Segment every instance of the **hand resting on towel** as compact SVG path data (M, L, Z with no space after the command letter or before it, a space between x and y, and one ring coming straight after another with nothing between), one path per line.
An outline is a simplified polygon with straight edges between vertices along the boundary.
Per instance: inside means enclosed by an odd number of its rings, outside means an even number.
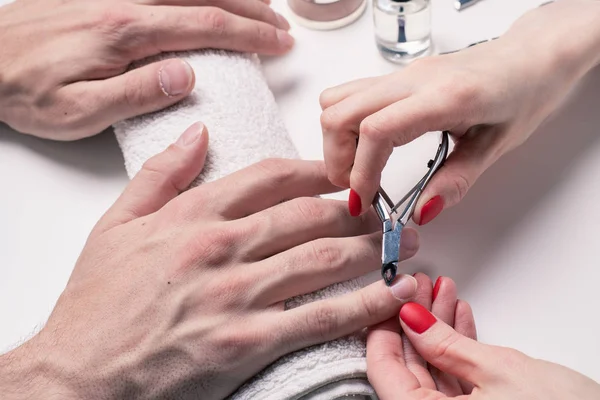
M0 391L4 399L119 399L164 398L212 400L224 398L260 370L283 355L299 349L341 337L396 316L402 304L413 296L418 284L413 276L400 276L391 289L381 281L353 293L284 310L284 300L362 275L380 266L381 231L375 214L352 219L343 202L314 197L337 189L328 181L323 162L291 160L266 160L224 178L183 192L202 170L208 145L208 133L201 124L195 124L165 151L150 159L92 231L69 281L45 327L34 338L0 358ZM409 227L403 233L402 258L412 257L418 249L418 234Z
M290 24L261 0L117 0L97 1L75 0L17 0L0 8L0 120L19 132L57 140L73 140L96 134L118 121L162 109L183 99L192 91L195 81L194 72L187 63L177 59L160 61L128 72L130 63L164 52L212 48L273 55L283 54L293 47L293 39L287 32Z

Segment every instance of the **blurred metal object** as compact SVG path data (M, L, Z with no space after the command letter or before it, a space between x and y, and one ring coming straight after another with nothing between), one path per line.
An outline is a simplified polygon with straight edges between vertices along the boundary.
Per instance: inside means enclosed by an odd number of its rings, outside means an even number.
M480 1L481 0L455 0L454 4L456 9L459 11L461 11L468 7L473 5Z
M449 140L450 132L444 131L442 134L442 139L434 158L428 162L429 171L425 175L398 203L394 203L385 191L380 187L373 201L373 206L382 223L383 234L382 249L382 261L381 274L386 284L391 286L397 274L398 265L400 254L402 230L412 216L420 196L423 191L434 175L443 165L448 155L449 149ZM406 203L407 203L401 214L397 211Z

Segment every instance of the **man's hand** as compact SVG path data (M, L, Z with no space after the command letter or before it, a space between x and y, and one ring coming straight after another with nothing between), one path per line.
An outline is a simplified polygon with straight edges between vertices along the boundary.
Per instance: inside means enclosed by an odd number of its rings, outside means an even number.
M287 32L290 24L261 0L117 0L97 1L75 0L19 0L0 9L0 120L20 132L57 140L72 140L96 134L118 121L164 108L185 98L194 87L194 71L181 60L165 60L126 73L131 63L162 52L212 48L276 55L287 52L293 45L293 39Z
M401 276L390 290L381 281L355 293L286 310L284 300L365 274L380 267L381 232L374 213L356 219L349 216L343 202L320 199L313 196L336 190L328 181L323 162L268 160L212 183L181 193L201 171L208 144L207 132L199 123L188 129L178 142L147 162L119 199L94 228L71 277L46 326L31 341L0 359L0 391L5 399L69 398L102 399L174 398L221 399L277 358L296 350L346 335L395 316L403 302L412 297L418 284L412 276ZM407 228L403 233L402 258L413 256L418 248L417 231Z

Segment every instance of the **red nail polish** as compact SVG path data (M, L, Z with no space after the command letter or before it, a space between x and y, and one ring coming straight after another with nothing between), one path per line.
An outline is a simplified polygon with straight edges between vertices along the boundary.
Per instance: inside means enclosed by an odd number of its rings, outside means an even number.
M426 332L437 320L427 309L419 304L411 302L412 303L407 303L400 309L400 318L410 329L419 334Z
M362 209L362 205L360 196L353 190L351 189L350 191L348 203L349 213L350 211L351 216L356 217L360 215Z
M429 200L423 207L421 211L421 216L420 220L419 225L424 225L430 222L438 216L442 211L444 207L444 202L441 196L438 195Z
M433 290L432 300L435 301L435 299L436 299L440 289L442 281L442 276L438 277L435 283Z

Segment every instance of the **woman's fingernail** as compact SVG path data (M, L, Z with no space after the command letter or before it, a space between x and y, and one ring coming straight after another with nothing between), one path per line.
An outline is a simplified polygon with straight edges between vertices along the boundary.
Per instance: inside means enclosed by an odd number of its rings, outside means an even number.
M202 135L204 131L204 126L202 123L198 122L189 127L179 138L176 143L178 145L184 147L188 146L196 142Z
M288 49L292 47L294 45L295 41L293 37L286 31L285 30L277 29L277 37L280 44L282 48Z
M284 30L289 31L290 27L291 27L289 23L285 17L278 13L276 13L276 17L278 21L278 27Z
M188 91L193 81L193 71L190 65L183 61L176 59L168 62L159 69L159 84L161 89L164 94L170 97L178 96Z
M423 207L421 211L421 216L420 220L419 225L424 225L430 222L438 216L442 211L444 207L444 202L441 196L438 195L429 200Z
M442 276L438 277L436 281L433 289L432 300L435 301L435 299L436 299L440 289L442 281Z
M417 286L417 282L415 278L409 275L401 275L390 288L392 295L397 299L401 301L405 301L412 298L416 294Z
M349 194L348 205L349 211L351 216L356 217L360 215L362 209L362 205L360 196L353 190L351 189Z
M421 334L427 331L431 326L435 324L437 320L426 308L419 304L412 302L404 305L400 311L400 319L412 330L418 334Z

